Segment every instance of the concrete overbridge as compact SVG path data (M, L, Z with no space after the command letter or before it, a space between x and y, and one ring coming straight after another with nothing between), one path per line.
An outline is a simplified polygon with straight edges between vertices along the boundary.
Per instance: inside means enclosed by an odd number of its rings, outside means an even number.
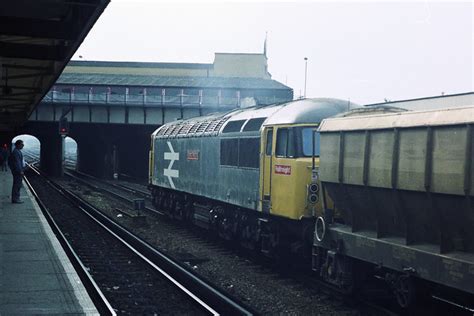
M210 113L261 104L269 104L293 100L292 89L272 79L266 69L266 56L262 54L216 54L215 62L210 64L111 62L72 61L30 116L28 121L17 134L31 134L38 138L41 144L41 168L51 174L62 174L62 140L58 128L58 122L66 117L69 124L68 135L77 142L78 149L77 166L78 170L103 177L112 177L114 173L123 173L138 177L146 177L148 166L148 156L150 135L158 126L171 121L205 115ZM240 64L234 60L235 55L239 55Z

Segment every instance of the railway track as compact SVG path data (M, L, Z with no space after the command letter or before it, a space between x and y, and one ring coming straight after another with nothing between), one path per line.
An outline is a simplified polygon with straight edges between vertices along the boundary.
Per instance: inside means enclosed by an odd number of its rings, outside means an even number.
M375 315L396 315L402 313L408 313L406 311L399 309L391 298L390 290L381 282L374 279L371 286L365 294L358 293L357 298L350 297L339 292L330 286L316 278L309 278L307 274L295 276L299 282L309 284L315 285L329 295L336 293L351 305L355 306L362 311L362 314ZM101 180L91 176L78 173L85 184L91 185L90 181L94 182L93 187L106 192L110 190L104 188L104 186L110 186L119 191L112 193L117 197L124 199L127 191L130 195L126 203L131 203L136 195L142 196L146 196L146 192L141 192L137 187L141 186L131 184L123 185L122 182L114 183L110 181ZM444 314L444 312L452 311L456 313L460 311L444 305L441 301L437 302L430 300L425 300L420 306L416 306L410 313L414 310L419 313L427 310L424 304L430 305L429 309L431 314ZM176 234L182 234L183 225L175 225ZM151 208L147 208L147 211L155 215L164 215ZM262 265L262 262L257 263Z
M68 173L77 181L88 186L93 192L101 192L120 200L130 208L126 212L124 209L116 210L136 216L131 206L134 199L138 197L143 198L150 202L148 192L143 190L143 185L129 183L122 181L107 181L96 178L86 174L69 170ZM368 300L364 299L355 299L346 296L343 300L351 306L356 306L358 314L369 315L396 315L402 313L413 314L413 311L402 311L396 308L393 303L386 295L374 292L371 297L380 296L380 298L372 299ZM336 291L325 283L319 281L319 279L297 276L298 282L315 285L324 293L329 296L344 296L341 294L334 294ZM440 315L445 314L446 308L441 303L426 302L429 306L429 313L433 315ZM184 256L173 254L177 257L190 266L199 265L200 262L209 260L206 258L194 258L185 254ZM183 234L183 226L172 222L161 222L167 224L168 228L174 229L173 234ZM164 214L151 208L146 208L146 213L152 216L157 216L162 217ZM418 306L415 313L422 313L428 311L422 306ZM190 234L185 232L188 238L196 238ZM227 252L222 249L218 251ZM472 313L465 315L471 315Z
M144 216L143 211L147 214L158 216L162 216L165 214L145 205L151 205L151 196L146 192L142 191L138 188L133 187L122 183L114 183L110 181L102 180L86 174L69 169L65 172L65 176L80 184L85 185L95 192L99 192L112 197L122 203L120 207L114 208L117 212L133 218L139 221L144 219L140 216ZM145 204L142 213L134 209L134 201L138 198L144 199Z
M68 176L88 186L92 189L108 194L125 202L131 205L135 196L137 193L134 188L130 186L99 179L89 175L81 173L69 171ZM328 295L336 295L343 300L348 301L347 296L345 296L333 288L313 277L308 277L308 274L301 275L297 271L295 275L294 272L290 277L299 282L308 286L315 286L315 285ZM373 302L357 300L351 300L350 305L353 305L364 311L364 314L371 315L398 315L395 313L388 308L373 303ZM148 211L156 215L165 215L149 207ZM261 260L257 260L259 264L268 266L273 264ZM286 273L273 266L271 269L280 273ZM176 230L176 234L182 233L182 227L173 227L181 230ZM144 196L142 192L139 196Z
M164 214L150 207L146 207L144 212L140 215L133 210L133 200L138 197L150 202L148 192L143 190L143 185L130 183L123 181L110 181L99 179L89 175L69 169L65 174L83 185L88 186L92 192L101 192L105 195L110 196L122 202L123 206L115 209L118 217L124 214L133 219L145 215L153 217L158 215L161 219L165 218ZM309 278L306 276L297 275L292 277L296 280L309 286L315 286L328 296L337 296L350 306L354 306L361 314L374 315L395 315L405 312L396 308L392 301L386 297L388 295L381 295L382 298L374 298L379 294L369 294L370 299L358 298L356 299L346 295L340 294L334 289L315 278ZM179 254L173 253L172 255L178 260L187 265L192 266L196 263L200 263L209 260L208 258L197 258L188 254ZM183 226L172 221L161 221L161 225L166 225L169 230L176 234L183 235ZM134 227L141 231L146 230L145 228L141 229L140 226L146 226L146 221L141 221ZM192 232L190 233L184 233L188 238L200 239ZM214 240L209 242L203 241L212 247ZM436 307L430 312L436 315ZM223 245L224 249L229 249L227 245ZM258 262L257 265L261 264L265 265L267 263ZM256 261L250 254L251 260ZM440 310L445 310L442 305ZM231 252L236 250L232 247ZM197 235L203 235L199 232ZM378 293L381 291L377 291L373 293ZM221 249L220 251L227 252Z
M181 314L252 314L253 312L188 271L181 265L141 240L71 192L59 186L50 180L43 179L37 170L32 167L33 174L29 176L28 183L38 190L38 199L48 199L40 205L48 205L46 213L51 215L50 221L59 227L81 261L117 314ZM44 185L45 180L48 185Z
M121 192L125 191L131 194L135 197L141 197L145 198L151 202L151 195L149 191L144 186L140 184L127 181L120 181L114 180L110 181L96 178L96 177L87 174L71 169L67 169L68 175L73 177L77 179L85 179L87 180L86 184L91 184L97 183L96 187L103 188L104 184L109 187L115 188Z

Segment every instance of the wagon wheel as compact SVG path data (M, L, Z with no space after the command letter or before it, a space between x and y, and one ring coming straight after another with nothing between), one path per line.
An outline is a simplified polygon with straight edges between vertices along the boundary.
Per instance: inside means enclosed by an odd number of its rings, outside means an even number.
M404 308L408 308L412 303L414 299L415 293L415 287L411 278L407 275L402 275L397 278L394 287L394 292L398 303L400 307Z

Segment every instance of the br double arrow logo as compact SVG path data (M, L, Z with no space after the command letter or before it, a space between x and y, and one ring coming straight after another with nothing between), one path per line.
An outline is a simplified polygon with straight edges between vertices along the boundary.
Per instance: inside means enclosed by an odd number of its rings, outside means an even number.
M170 161L168 166L164 171L164 176L168 177L169 182L171 187L175 190L175 186L172 178L179 178L179 170L172 169L173 165L175 161L179 161L179 152L175 152L170 142L167 142L170 152L165 152L164 155L164 160L168 160Z

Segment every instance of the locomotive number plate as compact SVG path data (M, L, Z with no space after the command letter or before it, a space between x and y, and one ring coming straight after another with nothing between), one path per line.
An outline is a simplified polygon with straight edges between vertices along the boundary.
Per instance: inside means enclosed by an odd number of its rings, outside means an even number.
M283 165L275 165L275 173L278 174L287 175L291 175L291 166Z
M187 160L199 160L199 150L188 150L187 153Z

